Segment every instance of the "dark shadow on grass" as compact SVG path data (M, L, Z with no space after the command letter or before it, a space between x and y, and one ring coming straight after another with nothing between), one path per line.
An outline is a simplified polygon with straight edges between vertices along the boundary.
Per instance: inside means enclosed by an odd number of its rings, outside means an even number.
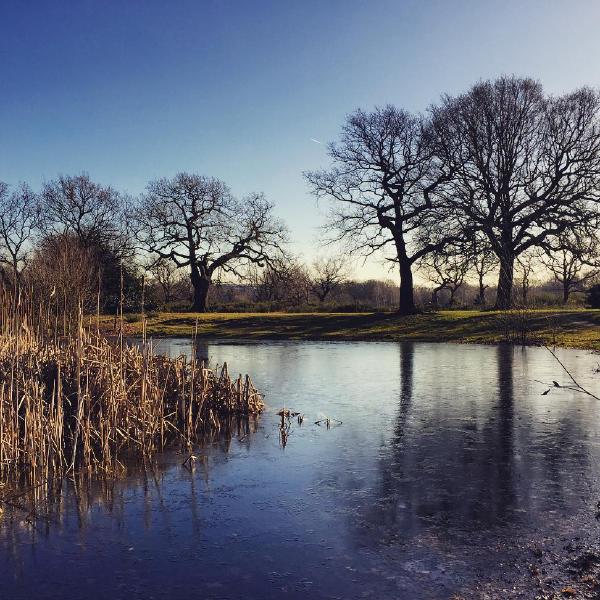
M511 313L501 314L495 312L454 315L450 312L439 312L404 316L395 313L341 314L316 313L312 314L255 314L228 316L224 314L198 320L199 335L209 338L301 339L360 340L381 340L406 339L429 341L501 341L510 326ZM523 316L515 316L515 327L525 327L535 337L536 333L548 335L552 331L557 333L576 332L600 326L600 312L566 311L551 311L547 313L526 313L525 325L521 325ZM178 332L178 334L193 334L196 324L196 316L182 316L156 321L151 327L160 335L160 328L189 328L188 332Z

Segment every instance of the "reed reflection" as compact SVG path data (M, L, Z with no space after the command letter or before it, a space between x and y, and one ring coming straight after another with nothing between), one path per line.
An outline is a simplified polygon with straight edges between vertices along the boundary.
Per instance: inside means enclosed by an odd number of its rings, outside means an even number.
M134 495L141 499L144 528L150 529L157 514L167 521L169 512L173 507L165 496L169 486L164 482L170 474L179 473L178 486L189 497L190 528L199 530L198 499L198 483L203 480L207 485L210 472L210 462L203 448L216 447L223 454L228 454L234 439L249 440L258 428L258 419L253 417L232 417L221 421L219 431L205 431L201 444L191 449L186 447L174 448L153 459L132 457L123 464L119 475L109 476L93 476L85 472L78 472L70 477L46 479L33 483L28 479L12 482L0 488L0 533L5 549L16 557L20 545L27 541L28 545L35 543L40 536L47 537L65 527L74 525L83 532L91 525L94 513L100 510L121 527L127 527L127 500ZM180 487L186 480L188 485L187 492Z

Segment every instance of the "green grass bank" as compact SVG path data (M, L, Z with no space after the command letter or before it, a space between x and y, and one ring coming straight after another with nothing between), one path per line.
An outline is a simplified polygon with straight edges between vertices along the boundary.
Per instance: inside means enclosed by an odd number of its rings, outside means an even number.
M600 310L582 309L539 309L504 312L494 311L468 311L452 310L409 316L385 313L161 313L148 315L146 323L147 334L153 336L190 336L197 332L201 337L229 339L237 338L256 339L332 340L358 340L377 341L404 340L467 343L496 343L543 344L600 350ZM142 315L125 315L125 332L130 335L142 334ZM111 317L103 317L101 326L109 332L117 326Z

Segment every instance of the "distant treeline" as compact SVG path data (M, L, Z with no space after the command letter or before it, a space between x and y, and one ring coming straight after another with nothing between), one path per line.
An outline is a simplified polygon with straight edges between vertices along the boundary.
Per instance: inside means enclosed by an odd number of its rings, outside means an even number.
M286 274L280 278L277 273L263 273L253 281L233 282L216 282L211 289L209 310L217 312L326 311L350 312L367 311L397 311L399 298L398 284L390 279L385 280L375 279L360 281L344 278L330 286L327 294L322 294L322 278L313 267L300 267L296 263L293 276ZM437 290L431 283L415 286L415 303L419 310L434 310L438 308L492 308L495 303L496 287L486 287L484 299L481 303L479 286L474 282L463 282L458 288ZM163 286L156 279L150 280L146 295L146 309L152 311L168 310L176 312L188 310L191 291L189 281L182 273ZM559 282L550 279L542 280L517 277L514 292L514 307L536 307L564 305L562 287ZM568 302L569 306L590 306L588 290L594 289L595 279L586 287L571 293Z
M68 313L80 310L137 310L141 305L180 306L200 312L218 306L269 308L321 307L396 309L407 315L424 306L493 305L502 310L534 301L566 304L587 289L593 305L596 299L600 257L598 237L600 194L600 94L585 87L561 96L548 96L533 79L506 77L478 83L460 96L447 96L420 116L391 105L368 112L359 110L347 117L338 142L329 146L330 168L304 174L315 196L327 200L330 212L319 260L308 266L290 252L288 229L275 215L274 205L258 192L239 198L219 179L186 173L151 181L142 194L134 198L92 180L87 174L57 177L36 190L23 183L12 187L0 181L0 279L5 287L33 292L42 303L51 298ZM352 281L349 267L351 257L379 257L397 270L399 284Z

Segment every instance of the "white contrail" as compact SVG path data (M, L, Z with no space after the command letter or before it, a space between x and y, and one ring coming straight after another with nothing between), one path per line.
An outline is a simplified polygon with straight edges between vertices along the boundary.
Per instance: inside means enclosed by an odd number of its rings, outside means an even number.
M322 145L324 143L319 140L314 138L310 138L310 142L311 141L318 144Z

